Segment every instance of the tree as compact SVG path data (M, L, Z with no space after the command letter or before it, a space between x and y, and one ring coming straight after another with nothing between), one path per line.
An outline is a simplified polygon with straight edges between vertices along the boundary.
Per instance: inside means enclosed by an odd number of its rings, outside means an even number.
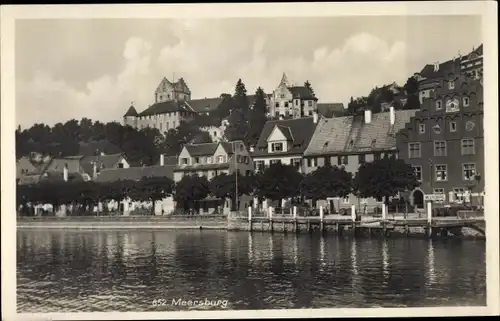
M215 197L221 199L231 199L231 202L233 210L236 209L236 174L235 172L230 175L222 173L214 177L210 180L209 185L210 193ZM253 176L246 176L238 175L238 198L245 194L249 195L253 192L254 186Z
M349 103L348 102L347 114L351 116L354 116L359 115L365 110L368 108L368 98L366 97L360 97L355 99L354 100L352 96Z
M419 85L418 80L414 77L413 76L409 78L404 86L407 96L407 100L405 106L404 104L404 109L420 109L419 89Z
M234 105L235 109L239 109L244 111L244 112L248 111L249 107L246 93L247 93L246 87L245 86L241 79L238 79L237 83L235 87L235 92L233 97L234 101Z
M181 121L178 127L174 129L170 129L166 134L165 139L163 144L161 144L160 149L166 151L166 154L170 156L175 156L179 154L182 149L184 145L192 143L195 138L204 135L195 122L191 121ZM205 141L207 138L205 135Z
M307 80L304 84L304 85L312 94L314 98L315 96L315 94L313 89L309 81Z
M139 183L139 188L141 192L140 196L142 201L147 201L152 202L151 215L154 215L154 211L156 202L163 199L168 196L172 195L174 184L172 180L167 177L143 177Z
M313 200L313 204L315 204L317 200L322 200L331 197L345 197L350 194L352 187L352 174L348 172L343 168L339 168L336 166L327 165L318 168L313 172L305 176L301 184L302 195Z
M384 157L382 159L362 164L359 168L354 180L354 188L358 195L365 197L383 198L387 205L388 197L392 197L402 192L413 189L419 185L413 168L402 160L391 157Z
M418 95L409 95L405 104L403 107L403 109L407 110L416 109L420 109L420 101Z
M224 134L226 138L230 141L238 140L242 140L246 142L249 135L250 126L246 118L245 111L238 109L232 112L228 119L229 124L226 128Z
M300 194L300 185L303 178L302 174L299 173L293 165L284 165L280 163L271 164L260 176L259 174L256 184L256 195L261 199L269 199L276 201L297 196Z
M245 143L249 145L256 145L264 126L267 119L266 112L267 114L267 105L264 92L262 88L258 87L255 94L255 99L253 109L250 114L249 125L249 131L247 135Z
M209 182L205 176L199 176L195 174L193 175L185 175L175 186L174 199L178 205L182 205L182 208L186 211L198 205L197 201L199 201L207 197L210 192L209 186Z

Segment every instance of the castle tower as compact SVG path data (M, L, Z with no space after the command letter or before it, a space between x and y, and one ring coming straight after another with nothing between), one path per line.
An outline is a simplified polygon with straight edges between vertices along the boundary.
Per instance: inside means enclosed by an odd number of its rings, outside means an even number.
M134 106L132 101L131 105L123 117L123 122L124 126L127 126L128 125L134 128L137 128L137 120L138 114Z

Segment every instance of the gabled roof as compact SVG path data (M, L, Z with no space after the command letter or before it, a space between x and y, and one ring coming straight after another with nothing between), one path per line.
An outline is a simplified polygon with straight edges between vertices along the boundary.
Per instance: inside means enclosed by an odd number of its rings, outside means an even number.
M434 71L434 65L430 64L428 64L421 70L420 75L428 79L442 77L452 72L461 70L460 69L460 60L458 59L453 59L439 64L439 68L438 71Z
M276 125L276 126L282 133L285 137L286 137L287 141L293 141L293 136L291 132L290 127L285 126L281 125Z
M186 83L184 79L182 78L181 78L174 84L174 88L177 92L178 91L186 93L191 94L191 92Z
M220 143L203 143L201 144L188 144L184 145L184 146L192 157L199 156L209 156L213 155L217 148L219 144Z
M288 88L292 94L294 99L297 98L303 99L306 100L317 100L312 93L307 87L303 86L295 86L291 87L288 87Z
M418 110L400 110L395 112L395 121L394 125L390 125L390 112L372 114L371 121L369 124L365 124L363 116L350 116L330 118L321 118L310 142L304 153L305 156L336 154L363 153L365 152L391 150L396 147L395 134L405 126L415 114Z
M344 104L342 103L318 103L317 105L318 113L325 117L329 118L334 117L339 117L344 116L347 109L344 108Z
M138 116L145 116L161 114L172 112L181 111L191 112L192 110L188 107L182 102L170 101L165 101L163 102L155 103L145 110L141 112Z
M174 166L150 166L146 167L133 167L125 168L109 169L105 169L101 170L96 179L97 182L109 182L121 180L132 180L136 181L140 180L144 177L167 177L173 180L173 170Z
M219 97L214 98L195 99L187 101L187 103L194 111L199 113L206 112L210 112L215 110L219 108L224 99Z
M281 120L275 120L267 121L265 124L253 153L252 156L284 155L293 154L302 154L307 147L316 127L312 117L304 117L304 118ZM289 128L293 141L290 148L285 152L268 153L267 144L267 139L272 132L275 126L281 126Z
M81 165L85 173L92 175L93 173L93 163L96 162L97 168L100 170L105 169L114 168L120 159L124 157L122 154L115 154L111 155L107 155L87 156L81 159Z
M135 108L133 107L135 106L130 106L128 110L123 117L127 117L131 116L135 117L139 115L138 114Z

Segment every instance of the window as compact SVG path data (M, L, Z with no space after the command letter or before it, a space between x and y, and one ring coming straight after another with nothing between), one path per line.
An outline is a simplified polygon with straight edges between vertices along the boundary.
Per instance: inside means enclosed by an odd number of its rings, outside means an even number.
M279 112L275 112L275 116L278 117L279 117Z
M342 165L347 165L348 163L348 156L338 156L337 159L337 163L339 166Z
M476 167L477 166L473 163L466 163L468 164L463 164L463 180L471 181L475 179Z
M448 83L448 87L449 89L453 89L455 88L455 84L454 81L450 80Z
M283 94L281 94L280 97L282 99L286 96Z
M181 160L181 164L186 165L189 163L189 162L188 158L182 158Z
M324 164L327 165L331 165L331 159L328 155L327 157L324 157Z
M447 179L447 165L436 165L435 168L435 180L438 181L446 181Z
M350 203L349 196L343 198L343 203L345 204L349 204Z
M437 100L436 103L436 110L441 110L442 108L442 102L441 100Z
M308 101L308 106L311 107L312 105L312 101Z
M456 132L457 129L456 122L450 122L450 132Z
M381 159L381 154L380 152L376 152L375 154L374 152L374 160L376 161Z
M219 156L217 156L217 162L220 163L224 163L225 161L225 156L221 155Z
M416 142L418 143L409 143L409 158L420 158L421 156L421 147L420 143Z
M301 166L302 161L301 158L294 158L293 160L292 158L292 163L295 168L295 169L299 171Z
M120 162L118 165L118 168L124 168L124 164Z
M454 198L456 202L462 202L464 201L464 197L465 189L463 188L454 188L453 190Z
M215 137L217 137L217 132L215 130L213 133L214 138Z
M310 116L314 115L313 114L313 113L310 109L308 112L309 117Z
M446 141L434 141L434 156L446 156Z
M289 107L289 103L287 102L286 101L284 105L287 109Z
M433 191L434 194L445 194L444 188L434 188ZM444 203L444 200L438 200L440 201L436 201L434 202L440 204Z
M200 162L200 158L199 157L195 157L194 160L194 164L199 164Z
M422 166L412 166L414 170L417 181L421 182L422 180Z
M283 143L272 143L271 146L271 150L274 152L279 152L283 151Z
M255 169L258 171L264 171L265 167L265 165L264 161L260 160L261 161L255 161Z
M462 139L461 143L461 147L462 155L471 155L475 154L474 139L470 139L468 138L466 139Z
M421 134L425 133L425 124L419 124L419 133Z
M308 158L307 161L307 166L310 167L316 167L317 165L317 159L315 158Z
M464 107L468 107L469 105L469 97L464 97L463 100L463 105Z
M279 107L279 102L276 102L275 105L275 107Z
M279 159L272 159L274 160L270 160L270 163L271 165L276 164L280 164L281 162L281 160Z
M212 157L210 156L206 158L206 162L207 164L211 164L212 162Z
M360 155L358 155L358 163L361 164L365 163L366 161L366 155L362 154Z

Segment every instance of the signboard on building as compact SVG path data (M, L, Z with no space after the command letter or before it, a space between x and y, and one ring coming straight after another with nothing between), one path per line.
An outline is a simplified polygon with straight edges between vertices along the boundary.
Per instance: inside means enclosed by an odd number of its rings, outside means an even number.
M445 201L445 195L443 194L427 194L425 195L424 196L424 200L427 201Z

